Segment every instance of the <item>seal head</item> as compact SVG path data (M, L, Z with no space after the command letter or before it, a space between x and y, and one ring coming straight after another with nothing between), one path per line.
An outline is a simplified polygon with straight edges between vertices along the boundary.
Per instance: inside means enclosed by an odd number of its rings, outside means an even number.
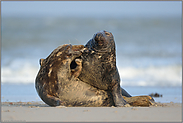
M113 41L113 37L112 33L105 31L101 31L95 34L94 35L92 39L88 41L88 43L84 46L90 50L100 53L101 52L112 52L109 50L115 50L115 46L114 48L115 45Z

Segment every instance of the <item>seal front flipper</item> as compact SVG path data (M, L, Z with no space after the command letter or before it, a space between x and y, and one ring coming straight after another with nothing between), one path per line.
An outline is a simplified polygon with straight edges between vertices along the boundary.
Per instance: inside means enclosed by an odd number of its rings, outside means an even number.
M115 105L115 106L120 107L129 107L130 106L125 100L122 96L122 88L120 86L120 80L119 75L117 67L114 76L113 74L111 85L112 83L112 92L113 98Z
M132 97L125 89L121 88L122 97L123 96L128 97Z
M120 85L119 84L115 84L117 85L113 86L113 91L112 92L113 98L115 105L115 106L120 107L129 107L130 105L126 102L122 96L121 91Z
M50 95L46 93L41 93L44 95L40 96L45 103L46 101L48 105L51 106L64 106L64 102L62 101L58 98Z

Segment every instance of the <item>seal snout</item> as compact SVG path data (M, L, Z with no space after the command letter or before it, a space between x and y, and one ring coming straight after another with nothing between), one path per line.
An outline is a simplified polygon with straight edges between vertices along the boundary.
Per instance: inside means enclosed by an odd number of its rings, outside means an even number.
M110 42L109 39L111 35L111 33L104 30L102 31L101 31L95 34L93 38L93 39L95 42L95 46L97 46L99 48L107 48L107 46L108 46Z
M94 40L97 41L97 42L106 40L106 38L105 33L101 32L99 32L94 35Z
M96 34L94 39L97 43L97 44L101 46L102 44L103 46L103 42L104 43L106 39L102 33L98 33L100 34Z

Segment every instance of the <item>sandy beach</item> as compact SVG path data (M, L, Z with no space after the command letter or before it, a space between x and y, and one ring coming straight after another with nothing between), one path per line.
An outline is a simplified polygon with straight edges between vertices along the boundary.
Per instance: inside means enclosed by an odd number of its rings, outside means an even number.
M111 121L118 122L141 122L139 121L148 122L181 122L182 120L182 107L181 103L157 103L156 105L148 107L62 107L64 106L58 107L51 107L47 105L42 102L2 102L1 105L1 120L4 122L37 122L74 122L74 121L79 122L83 121L87 122L113 122Z

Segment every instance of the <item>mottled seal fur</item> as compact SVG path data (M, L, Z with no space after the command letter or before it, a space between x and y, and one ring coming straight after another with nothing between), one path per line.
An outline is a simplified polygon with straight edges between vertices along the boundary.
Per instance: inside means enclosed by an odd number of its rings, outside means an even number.
M82 70L82 59L79 57L83 54L82 53L84 46L82 45L62 45L57 48L45 59L40 59L40 69L37 75L35 83L35 87L40 98L47 104L51 106L58 106L62 105L67 106L90 106L94 107L103 106L110 106L114 105L113 99L111 93L104 90L98 89L90 84L85 83L78 79L78 77L80 74Z
M82 71L81 72L78 78L82 81L91 85L99 89L107 91L112 93L115 106L124 106L128 103L123 99L122 95L122 91L123 92L125 96L131 96L124 90L120 87L120 78L116 64L116 54L114 38L112 34L112 33L105 31L101 31L97 33L96 33L91 40L89 40L85 46L86 50L83 52L81 57L83 61Z

